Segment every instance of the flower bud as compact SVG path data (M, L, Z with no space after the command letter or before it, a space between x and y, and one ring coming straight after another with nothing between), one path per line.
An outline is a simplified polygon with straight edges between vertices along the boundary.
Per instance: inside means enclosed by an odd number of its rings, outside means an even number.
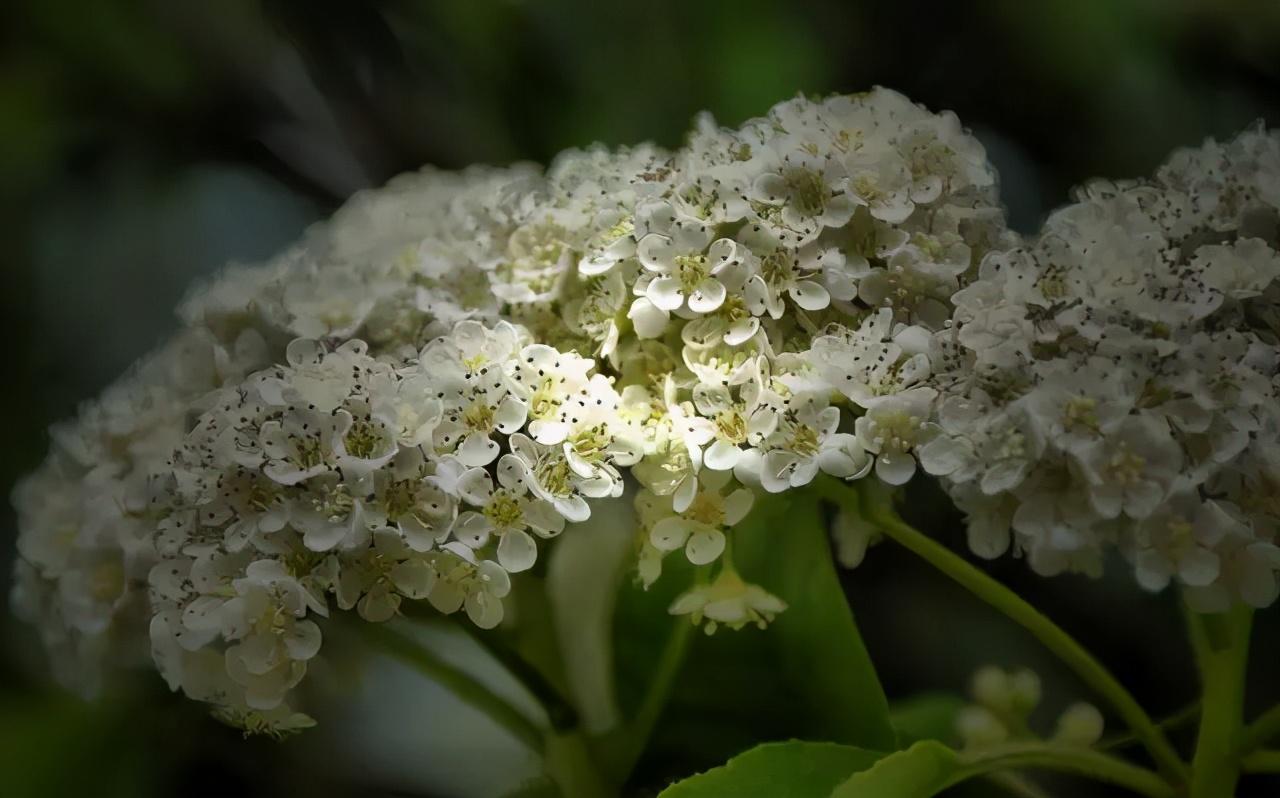
M995 745L1005 741L1009 736L1009 732L1005 725L990 710L980 706L970 706L962 709L956 716L956 731L966 748L979 748Z
M1068 707L1058 719L1057 727L1052 739L1062 744L1085 747L1092 746L1101 738L1104 728L1104 719L1099 710L1091 704L1084 702L1079 702Z

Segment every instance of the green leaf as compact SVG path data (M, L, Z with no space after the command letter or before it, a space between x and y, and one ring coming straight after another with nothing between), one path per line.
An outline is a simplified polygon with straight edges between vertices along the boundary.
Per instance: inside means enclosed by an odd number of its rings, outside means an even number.
M503 794L502 798L562 798L562 793L554 781L546 775L536 777L522 783L512 790Z
M761 497L751 515L731 533L733 558L741 575L783 599L790 606L766 629L719 630L712 636L696 635L650 746L646 772L678 775L703 769L762 742L792 738L841 743L872 750L894 750L897 740L889 720L888 704L837 577L821 507L813 497L794 491L785 496ZM623 718L632 717L675 623L688 622L671 618L666 611L675 597L693 583L693 569L679 551L664 559L662 576L647 592L630 582L623 587L614 617L615 681Z
M931 798L964 775L965 769L954 750L934 741L923 741L901 751L886 756L868 768L852 775L830 794L830 798Z
M635 526L630 497L599 500L589 520L568 527L551 550L546 579L546 595L554 621L556 638L565 675L565 682L586 730L595 734L617 724L618 714L615 697L611 625L619 590L627 576L626 568Z
M832 789L852 774L873 765L883 754L852 747L829 743L790 741L760 745L731 759L724 765L686 779L669 787L660 793L659 798L723 798L728 795L737 798L827 798Z
M766 504L761 513L763 524L746 526L735 539L735 559L743 577L757 582L789 604L788 610L780 614L767 632L781 669L778 675L799 700L791 711L808 715L813 723L805 737L857 745L875 750L892 750L897 740L889 720L888 703L841 586L832 555L826 520L816 497L793 491L786 499Z
M0 697L0 796L51 796L87 794L109 798L148 795L163 764L148 759L147 739L141 735L120 733L138 714L137 708L119 699L88 703L63 693L37 693L29 695Z
M919 694L893 703L890 707L890 720L897 734L899 746L904 747L916 742L929 739L952 743L956 735L955 728L956 716L968 702L962 697L952 693L932 692Z

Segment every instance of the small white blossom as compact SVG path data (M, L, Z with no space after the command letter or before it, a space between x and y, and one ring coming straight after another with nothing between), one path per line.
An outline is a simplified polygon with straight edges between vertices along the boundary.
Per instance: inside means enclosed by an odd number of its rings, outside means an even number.
M689 615L693 623L702 625L707 634L711 634L722 624L735 630L751 624L763 629L778 614L787 609L787 603L756 585L745 583L732 567L725 566L711 583L695 587L677 597L669 608L671 615Z
M653 524L650 537L653 545L661 551L672 551L683 548L689 561L697 565L704 565L717 559L725 548L725 530L739 523L750 511L754 498L750 489L739 487L726 494L722 492L731 485L731 476L726 472L704 470L700 475L701 489L687 508L662 519Z

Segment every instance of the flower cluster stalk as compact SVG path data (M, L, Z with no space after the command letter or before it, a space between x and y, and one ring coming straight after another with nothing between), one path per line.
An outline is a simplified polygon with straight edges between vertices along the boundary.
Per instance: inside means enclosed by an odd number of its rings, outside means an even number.
M1217 798L1234 795L1241 768L1239 745L1241 731L1252 612L1243 606L1221 615L1204 615L1191 611L1187 612L1190 639L1194 650L1202 685L1203 706L1191 768L1189 787L1189 798Z
M1164 773L1173 779L1181 779L1186 771L1186 766L1161 729L1133 697L1103 665L1076 640L1022 598L934 540L905 523L884 501L868 501L860 508L855 490L834 481L822 480L817 484L822 495L835 502L852 506L855 512L863 512L885 535L914 553L979 598L1027 630L1109 703L1141 740Z

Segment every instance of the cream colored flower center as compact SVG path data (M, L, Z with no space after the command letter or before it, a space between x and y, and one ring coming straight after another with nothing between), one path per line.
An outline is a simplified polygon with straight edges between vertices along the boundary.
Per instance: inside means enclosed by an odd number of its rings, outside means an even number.
M483 514L496 527L500 530L523 527L523 513L521 503L505 489L495 492L484 509Z
M706 256L701 254L694 255L682 255L674 257L675 272L673 276L677 279L685 296L691 294L699 284L705 280L709 275Z
M1090 397L1073 397L1066 402L1063 411L1063 425L1066 430L1083 429L1096 434L1099 429L1099 422L1096 412L1096 400Z
M1127 443L1121 442L1115 453L1111 456L1106 465L1106 470L1111 479L1121 485L1131 485L1140 481L1143 475L1146 462L1144 458L1133 452L1129 447Z
M818 453L820 447L819 436L815 429L807 425L797 425L791 439L791 451L803 457L810 457Z
M716 434L719 439L735 445L745 442L747 435L747 423L741 412L735 409L730 409L719 412L714 419Z
M353 422L344 439L345 448L351 456L362 459L369 459L376 454L383 439L378 426L366 419L359 419Z
M685 517L691 520L714 527L723 526L725 515L722 499L717 493L709 491L700 491L691 504L684 513Z
M822 175L808 169L796 168L787 171L783 176L787 186L792 205L796 211L805 216L818 216L824 212L829 192Z
M482 432L487 432L493 428L494 414L493 408L482 399L476 399L467 407L462 416L463 424L467 429Z

